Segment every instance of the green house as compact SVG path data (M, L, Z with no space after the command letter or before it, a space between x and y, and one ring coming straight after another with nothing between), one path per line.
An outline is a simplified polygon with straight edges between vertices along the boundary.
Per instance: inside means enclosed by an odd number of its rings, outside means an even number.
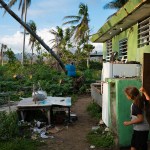
M92 36L91 41L97 43L103 43L103 59L110 63L113 52L117 52L117 59L123 63L130 62L139 62L143 65L143 59L144 53L150 53L150 0L130 0L117 12L99 29L97 33ZM135 86L138 88L143 84L139 78L108 78L106 81L108 85L107 96L108 94L108 110L109 126L116 134L118 141L119 147L125 146L129 146L130 144L132 132L132 126L124 127L123 122L130 119L130 108L131 102L127 100L126 95L125 97L124 91L125 87L130 86ZM106 101L103 98L102 101Z
M150 50L150 1L148 0L130 0L115 14L100 28L96 34L92 36L91 41L96 43L103 43L103 58L109 61L110 55L111 57L112 52L118 52L120 60L121 59L126 59L129 61L138 61L142 63L143 53L148 52L149 54Z

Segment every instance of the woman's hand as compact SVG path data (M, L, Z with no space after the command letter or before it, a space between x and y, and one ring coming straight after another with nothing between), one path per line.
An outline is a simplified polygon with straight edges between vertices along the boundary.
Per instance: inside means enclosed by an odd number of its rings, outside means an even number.
M142 87L138 90L142 93L145 93L146 92L144 88Z
M129 121L125 121L123 124L126 126L130 125L132 123Z
M147 93L145 89L142 87L138 90L145 95L146 99L146 100L150 101L150 97Z

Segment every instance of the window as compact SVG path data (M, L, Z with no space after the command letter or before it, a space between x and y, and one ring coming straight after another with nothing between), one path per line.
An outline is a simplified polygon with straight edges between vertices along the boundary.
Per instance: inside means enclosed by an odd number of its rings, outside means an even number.
M127 39L126 38L120 41L119 42L119 59L124 62L128 61L127 60Z
M150 45L150 17L147 18L143 20L138 23L138 46L139 48L145 46L146 45Z
M110 59L112 52L112 39L108 40L106 42L106 48L107 52L106 59L107 62L111 60Z

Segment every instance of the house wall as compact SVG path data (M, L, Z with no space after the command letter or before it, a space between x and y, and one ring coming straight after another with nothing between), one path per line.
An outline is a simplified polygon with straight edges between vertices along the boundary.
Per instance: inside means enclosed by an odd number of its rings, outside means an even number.
M150 45L147 45L143 47L139 48L138 48L137 44L138 45L137 41L138 35L138 26L137 24L133 26L122 32L118 35L114 36L112 39L112 50L115 51L119 52L119 41L125 38L129 39L128 40L128 44L127 42L128 48L128 52L127 57L128 61L137 61L141 63L142 65L143 61L143 53L150 53ZM103 58L105 58L107 53L106 50L106 43L107 42L103 43Z

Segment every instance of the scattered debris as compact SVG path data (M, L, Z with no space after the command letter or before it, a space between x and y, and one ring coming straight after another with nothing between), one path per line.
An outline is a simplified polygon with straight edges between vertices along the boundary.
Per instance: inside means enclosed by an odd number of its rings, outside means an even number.
M100 120L99 123L101 125L105 124L104 123L103 120Z
M106 132L109 132L110 130L107 126L105 129Z
M93 145L91 145L90 148L93 149L96 147Z
M92 129L92 131L98 130L100 127L101 126L93 126Z
M50 129L46 132L49 133L54 134L59 132L63 130L64 129L66 128L64 127L55 127Z
M70 116L70 120L73 122L77 121L78 119L77 115L73 113L71 113Z

